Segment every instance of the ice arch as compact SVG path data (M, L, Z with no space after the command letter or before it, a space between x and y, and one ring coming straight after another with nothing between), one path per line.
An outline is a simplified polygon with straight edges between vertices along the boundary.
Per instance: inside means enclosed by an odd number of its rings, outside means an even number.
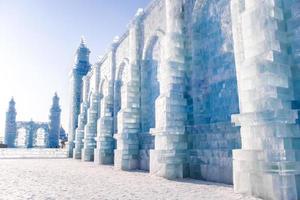
M19 121L21 122L17 122L17 132L16 139L15 144L16 142L16 147L21 148L44 148L48 147L49 143L49 128L48 123L39 122L27 121L29 122L23 121Z
M102 80L99 88L100 92L100 96L103 97L107 97L109 92L109 82L107 77L105 76L103 80ZM101 107L100 112L101 110L101 115L100 115L101 117L105 116L105 101L101 101Z
M162 45L164 34L163 30L157 30L154 35L150 37L146 43L145 48L143 52L143 60L141 70L141 104L142 112L141 116L142 126L142 132L148 133L150 129L155 127L155 113L156 111L155 106L155 102L160 93L160 74L162 73L161 69L163 52Z
M43 148L47 147L47 139L48 137L47 130L46 130L43 128L38 128L36 131L34 138L34 145L33 145L34 147Z
M129 59L125 57L117 69L116 78L115 76L114 93L114 133L118 133L117 124L118 123L117 116L118 113L121 109L122 95L122 91L121 91L128 77L127 72L128 74L129 66Z
M28 146L26 145L28 134L28 130L26 128L22 127L22 128L17 129L16 145L16 147L21 148L25 148Z

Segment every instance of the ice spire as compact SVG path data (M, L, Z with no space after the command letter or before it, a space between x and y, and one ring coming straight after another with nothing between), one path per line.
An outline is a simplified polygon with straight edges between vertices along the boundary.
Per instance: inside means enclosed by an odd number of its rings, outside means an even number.
M142 16L144 13L144 9L143 8L139 8L137 11L135 16L138 17L138 16Z
M80 41L80 47L86 47L86 40L84 36L82 34Z
M53 98L53 103L52 108L54 108L55 106L55 108L59 107L59 98L57 92L55 92Z
M87 47L86 44L84 37L81 37L81 41L79 47L76 52L75 58L75 62L71 73L71 97L72 95L71 102L69 132L69 136L68 140L69 144L68 150L69 154L68 155L69 157L73 157L73 149L75 145L74 141L75 137L75 131L78 125L78 116L80 113L80 106L82 98L82 91L83 83L82 79L89 71L91 66L89 61L89 57L90 51Z
M78 48L76 52L75 59L75 65L76 65L81 62L87 62L85 63L89 66L90 65L89 62L89 57L90 51L87 46L86 44L86 40L85 40L84 36L81 36L80 43Z
M15 110L15 104L14 97L12 97L9 103L9 111Z

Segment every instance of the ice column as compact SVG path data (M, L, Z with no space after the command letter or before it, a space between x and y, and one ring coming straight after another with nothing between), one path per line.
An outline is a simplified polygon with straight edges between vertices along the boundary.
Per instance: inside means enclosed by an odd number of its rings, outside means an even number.
M83 79L83 101L81 104L81 111L78 117L78 128L76 129L75 140L75 147L73 151L73 158L76 159L81 159L81 155L83 146L84 130L84 128L87 122L87 110L89 106L88 105L88 99L90 83L90 80L86 75Z
M166 0L166 23L167 23L165 43L165 55L163 63L162 79L160 89L160 95L156 101L156 128L151 130L151 133L155 135L155 150L150 150L150 173L170 179L179 178L188 176L187 147L187 136L185 130L185 124L187 119L186 100L184 96L186 81L186 69L184 51L184 38L183 28L184 24L183 13L183 0Z
M25 143L26 148L32 148L33 146L33 136L35 131L33 119L32 121L32 118L28 124L27 129L28 132L26 136ZM48 141L47 141L46 144L50 142Z
M85 161L94 161L94 150L96 147L96 140L95 140L97 133L97 122L99 114L100 95L99 92L98 85L99 87L99 77L100 71L99 73L100 68L96 65L93 69L93 76L95 76L94 81L92 84L94 84L94 91L91 91L91 96L89 102L90 106L87 112L87 123L84 130L84 137L83 141L84 143L84 147L82 150L82 160Z
M116 49L118 44L115 40L111 47L111 51L109 55L111 65L110 70L111 75L109 80L104 80L109 82L105 85L109 88L104 88L107 89L107 94L104 94L102 102L103 107L101 107L102 114L98 122L97 145L97 149L95 149L95 163L100 164L114 164L114 157L115 141L113 137L114 123L113 113L114 107L114 86L115 64Z
M114 152L114 148L113 127L113 96L112 91L113 85L113 81L109 81L108 86L110 91L108 95L104 97L102 101L104 101L103 103L104 107L102 108L104 113L104 114L98 121L97 145L97 147L94 151L95 155L95 163L100 164L113 164L114 157L113 150Z
M101 113L101 117L98 121L97 144L97 149L94 150L95 158L94 162L97 164L101 164L106 165L114 163L114 157L115 141L113 137L114 123L113 113L114 111L114 79L115 71L116 49L118 45L118 41L116 39L111 46L111 51L109 55L111 62L110 71L111 75L109 80L102 80L107 82L105 90L107 89L107 94L104 94L102 101Z
M299 127L296 123L298 116L297 111L292 109L292 100L294 100L293 88L292 84L290 46L287 33L286 18L292 17L289 7L291 3L297 1L287 0L270 0L266 1L256 0L232 0L231 5L236 66L240 107L240 114L232 116L232 119L235 124L241 126L242 150L234 150L233 155L234 188L236 192L250 194L266 199L295 200L300 198L300 153L298 149L300 148L300 132Z
M120 112L118 114L118 134L115 135L117 140L117 148L115 151L115 167L119 169L126 170L133 170L139 168L139 142L138 135L141 131L140 124L140 71L141 49L141 45L143 41L142 34L142 19L144 13L142 9L139 9L134 20L130 26L129 31L129 48L130 54L128 70L128 80L125 80L124 88L122 89L121 108Z

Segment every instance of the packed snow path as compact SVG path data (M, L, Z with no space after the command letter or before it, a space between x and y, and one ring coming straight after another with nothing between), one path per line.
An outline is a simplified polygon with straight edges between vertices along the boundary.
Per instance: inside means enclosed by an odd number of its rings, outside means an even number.
M44 199L93 199L97 200L114 199L147 199L151 200L160 199L179 199L208 200L253 200L256 198L247 197L234 193L232 186L210 183L189 179L175 181L171 181L142 172L127 172L115 170L112 166L98 166L92 163L86 163L69 159L43 159L39 160L35 159L0 159L0 200L15 199L35 199L39 200Z

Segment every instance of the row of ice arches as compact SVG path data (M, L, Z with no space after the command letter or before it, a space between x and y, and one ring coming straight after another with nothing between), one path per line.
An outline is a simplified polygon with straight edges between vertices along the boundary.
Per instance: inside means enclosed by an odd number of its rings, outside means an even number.
M141 102L142 110L141 108L142 124L142 132L149 132L150 128L155 128L155 101L160 93L160 85L159 68L160 70L162 52L160 39L158 35L152 37L148 45L149 45L147 49L144 53L144 58L142 66L141 75L141 88L144 88L141 90L142 94ZM114 108L115 124L115 128L114 132L117 133L117 114L120 110L122 106L122 94L124 94L123 87L126 84L124 80L128 80L128 69L129 59L125 58L122 63L119 67L116 76L115 86L114 90L115 96ZM104 89L101 93L105 96L108 92ZM102 88L107 88L104 82L100 88L102 91Z
M22 122L17 122L17 133L15 141L15 146L19 148L44 148L47 146L48 140L47 142L49 131L48 124L46 123L23 122Z
M194 163L190 163L193 177L203 177L209 180L231 183L232 166L231 149L240 148L240 140L238 131L232 130L230 118L232 113L239 113L234 56L230 16L229 0L217 0L207 1L197 0L190 4L193 11L188 13L189 17L187 22L185 43L187 43L185 50L186 60L186 79L187 85L182 86L187 100L187 109L182 112L187 112L188 118L186 122L186 127L189 131L189 152ZM153 128L160 128L159 120L160 108L157 103L167 85L165 79L168 72L164 71L167 60L164 51L169 50L165 43L165 26L161 24L152 29L151 34L146 34L140 38L142 44L137 53L140 69L139 77L141 81L140 92L141 117L140 128L140 133L148 133ZM107 71L105 63L99 67L102 74L99 88L95 86L88 91L90 98L93 92L99 93L102 98L98 118L106 116L106 108L104 99L109 96L110 86L111 81L114 81L114 106L113 111L114 121L113 132L118 134L118 113L126 106L127 100L126 95L129 76L132 72L130 68L135 61L127 51L130 46L119 45L117 49L121 49L113 60L118 64L113 64L115 73ZM225 168L229 178L222 174L211 177L210 173L220 168ZM200 165L208 168L208 172L200 173ZM217 128L221 126L228 127L222 133ZM206 152L221 152L222 156L218 153L207 155ZM154 144L146 149L154 149ZM132 117L125 120L136 120ZM123 45L127 43L125 36ZM95 84L95 79L90 81ZM118 42L122 44L123 39ZM90 78L96 79L94 75ZM98 91L93 91L96 87ZM91 97L87 102L91 102ZM113 73L114 77L109 76ZM219 181L217 176L221 177Z

